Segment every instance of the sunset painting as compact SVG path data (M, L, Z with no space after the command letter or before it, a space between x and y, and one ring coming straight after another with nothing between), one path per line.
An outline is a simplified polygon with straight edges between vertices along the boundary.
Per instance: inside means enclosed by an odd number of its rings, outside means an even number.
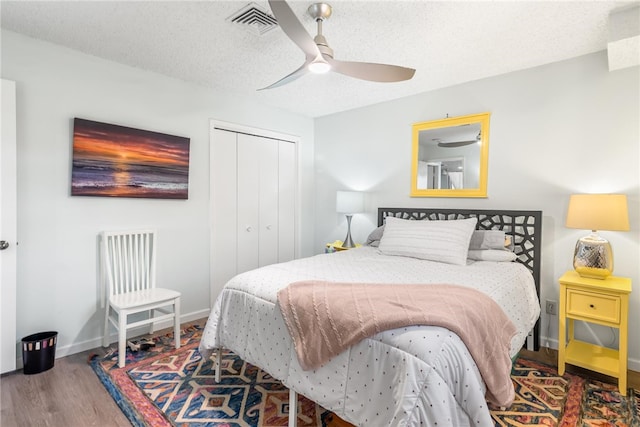
M183 199L188 199L189 157L190 138L182 137L75 118L73 136L73 154L71 194L75 196L90 196Z

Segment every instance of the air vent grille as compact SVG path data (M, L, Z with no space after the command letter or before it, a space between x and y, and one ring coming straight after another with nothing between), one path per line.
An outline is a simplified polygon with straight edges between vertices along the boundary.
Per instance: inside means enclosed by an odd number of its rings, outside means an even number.
M255 3L249 3L229 17L227 21L237 24L257 35L262 35L275 28L278 26L276 19Z

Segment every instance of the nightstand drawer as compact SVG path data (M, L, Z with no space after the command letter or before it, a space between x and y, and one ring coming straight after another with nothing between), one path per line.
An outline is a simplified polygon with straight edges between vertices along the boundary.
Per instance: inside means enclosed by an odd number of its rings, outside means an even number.
M593 292L584 292L577 290L567 289L567 315L591 319L598 321L608 322L618 324L620 323L620 297L616 296L592 293Z

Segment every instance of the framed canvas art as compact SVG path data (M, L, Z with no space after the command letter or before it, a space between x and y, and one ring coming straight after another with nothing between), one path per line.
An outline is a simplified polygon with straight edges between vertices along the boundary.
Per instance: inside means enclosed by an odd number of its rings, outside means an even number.
M93 121L75 117L73 133L73 148L71 196L92 196L115 197L181 199L188 199L189 159L190 138L188 138Z

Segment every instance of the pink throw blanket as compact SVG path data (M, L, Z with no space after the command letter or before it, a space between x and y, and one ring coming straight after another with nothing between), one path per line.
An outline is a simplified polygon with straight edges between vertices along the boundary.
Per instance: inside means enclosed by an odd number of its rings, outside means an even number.
M305 370L317 368L354 344L381 331L414 325L430 325L444 327L457 334L469 349L487 387L486 397L489 402L502 407L510 406L514 398L514 389L510 378L511 362L509 351L511 340L517 329L495 301L481 292L464 286L448 285L340 283L321 281L303 281L292 283L278 292L278 302L293 341L300 365Z

